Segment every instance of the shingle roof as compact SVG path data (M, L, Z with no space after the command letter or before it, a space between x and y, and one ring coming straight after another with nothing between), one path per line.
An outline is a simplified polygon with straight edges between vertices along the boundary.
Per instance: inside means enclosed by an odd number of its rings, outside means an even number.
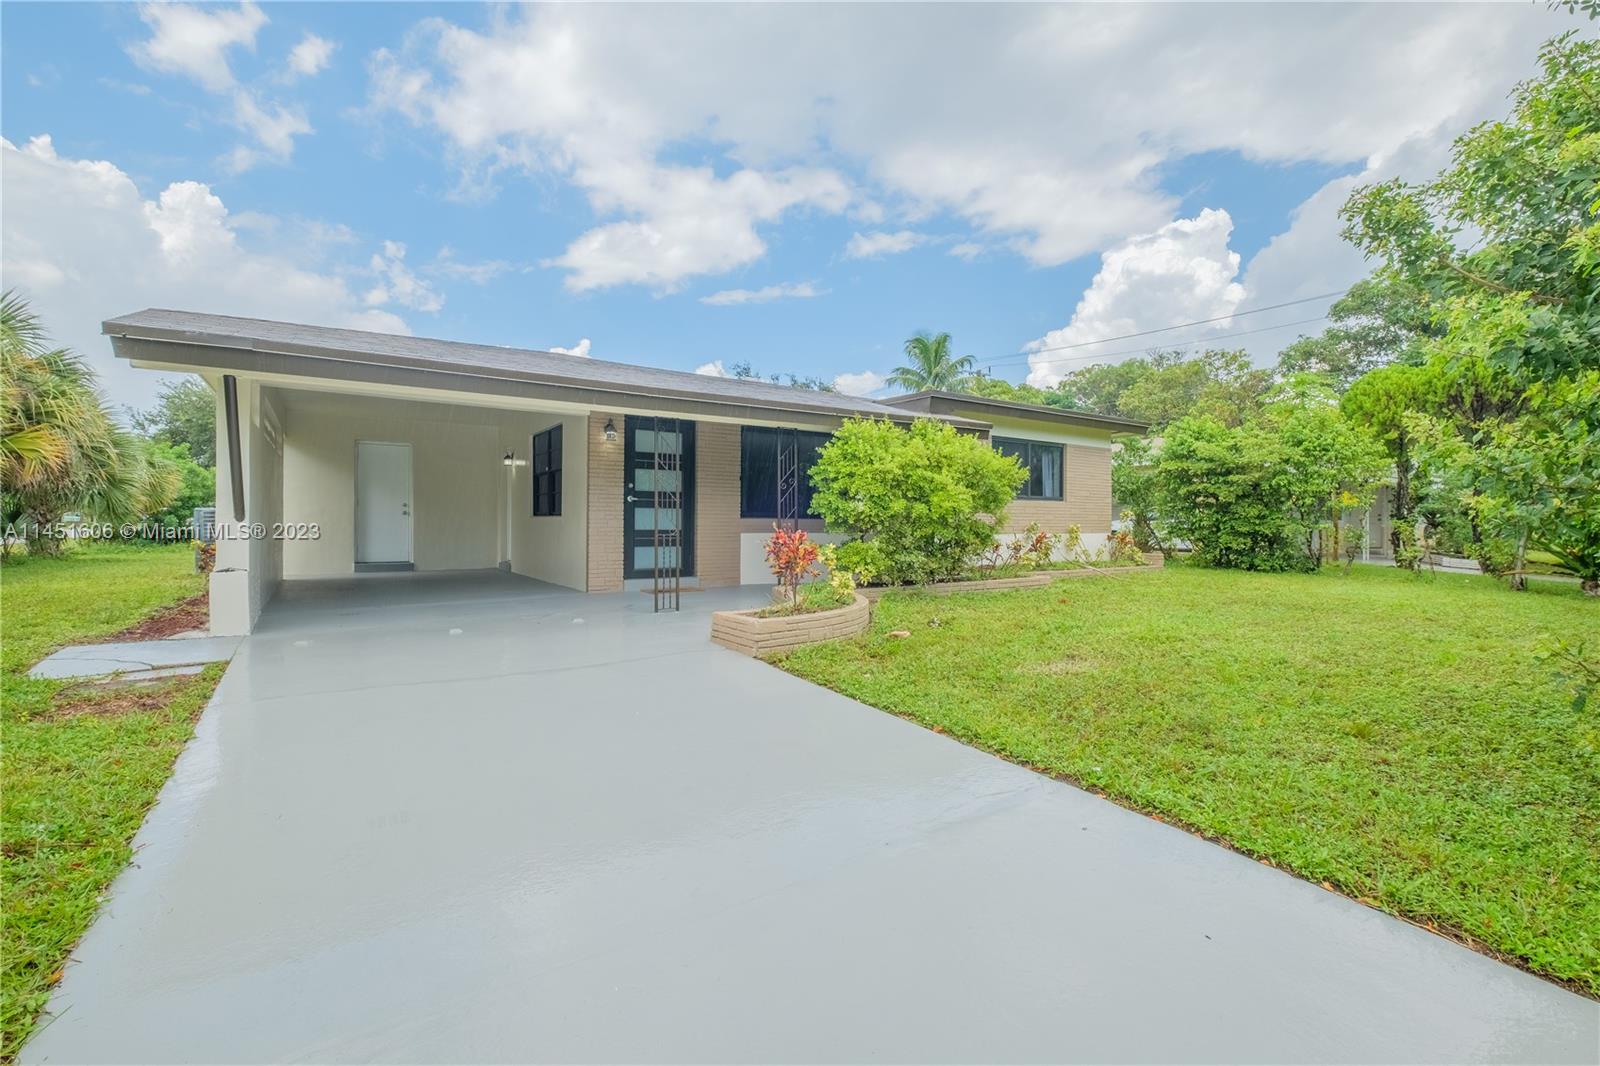
M927 390L907 395L891 397L882 402L887 405L906 410L933 414L942 417L950 417L955 411L972 412L993 417L1009 416L1107 430L1117 433L1145 433L1150 427L1146 423L1118 417L1040 405L993 399L979 395L941 390Z
M744 379L724 378L533 350L163 309L148 309L102 322L102 332L114 337L334 360L349 364L417 370L610 391L634 395L668 397L825 414L905 419L907 410L863 398Z

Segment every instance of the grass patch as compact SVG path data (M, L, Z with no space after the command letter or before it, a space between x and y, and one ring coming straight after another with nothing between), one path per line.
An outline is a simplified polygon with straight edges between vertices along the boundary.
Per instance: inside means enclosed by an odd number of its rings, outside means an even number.
M87 693L72 682L27 679L26 669L56 647L117 632L203 590L205 580L192 572L192 550L186 545L155 547L85 544L59 559L21 557L0 568L0 637L0 721L5 743L0 759L4 788L0 809L0 1060L11 1061L33 1028L71 949L87 928L108 885L130 858L130 843L223 671L220 663L197 675L145 689Z
M1568 585L1540 581L1521 595L1475 576L1416 575L1368 566L1313 575L1265 575L1174 567L1165 571L1024 590L945 597L896 592L881 599L867 636L797 649L777 662L788 671L1038 769L1066 777L1384 909L1471 941L1597 996L1600 983L1600 719L1572 711L1569 695L1531 658L1539 636L1592 634L1600 625L1600 605Z

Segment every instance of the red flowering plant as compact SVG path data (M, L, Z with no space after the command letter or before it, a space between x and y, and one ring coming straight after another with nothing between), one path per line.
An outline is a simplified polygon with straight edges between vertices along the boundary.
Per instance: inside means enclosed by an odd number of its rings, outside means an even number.
M813 574L819 558L818 546L810 541L804 530L786 530L775 524L773 533L766 545L766 558L788 602L797 603L799 585L803 579Z

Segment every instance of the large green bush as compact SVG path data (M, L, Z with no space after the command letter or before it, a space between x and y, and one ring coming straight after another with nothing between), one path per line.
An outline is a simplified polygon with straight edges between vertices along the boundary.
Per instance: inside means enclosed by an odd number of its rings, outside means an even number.
M1314 570L1325 556L1337 557L1336 518L1342 509L1368 505L1390 464L1381 445L1369 434L1342 416L1331 394L1306 381L1288 384L1259 416L1235 428L1209 417L1185 417L1169 427L1156 461L1153 491L1165 534L1190 543L1196 558L1207 565L1265 571Z
M811 473L813 486L812 511L824 518L830 531L849 533L857 545L844 553L858 569L867 569L888 583L923 582L958 576L991 541L1026 473L1015 458L1000 454L982 439L959 433L947 423L924 419L905 429L883 421L854 420L841 427L820 453Z

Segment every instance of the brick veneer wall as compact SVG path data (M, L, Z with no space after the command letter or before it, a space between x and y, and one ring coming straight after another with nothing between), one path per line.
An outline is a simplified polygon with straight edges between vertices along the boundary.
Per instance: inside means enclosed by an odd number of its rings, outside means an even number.
M1069 523L1078 524L1084 533L1109 533L1111 529L1112 490L1111 483L1112 452L1110 448L1066 445L1064 494Z
M588 483L587 592L619 591L623 588L624 509L622 492L625 442L622 435L625 419L623 414L591 413L588 424ZM604 425L609 418L619 430L617 441L609 442L604 439Z
M1046 532L1061 532L1074 523L1084 533L1109 533L1111 526L1111 449L1068 444L1064 446L1064 498L1060 501L1019 499L1014 501L1007 510L1008 519L1004 532L1020 532L1033 522Z
M736 424L699 422L696 429L695 563L698 578L703 587L738 585L740 581L740 465L741 431Z

